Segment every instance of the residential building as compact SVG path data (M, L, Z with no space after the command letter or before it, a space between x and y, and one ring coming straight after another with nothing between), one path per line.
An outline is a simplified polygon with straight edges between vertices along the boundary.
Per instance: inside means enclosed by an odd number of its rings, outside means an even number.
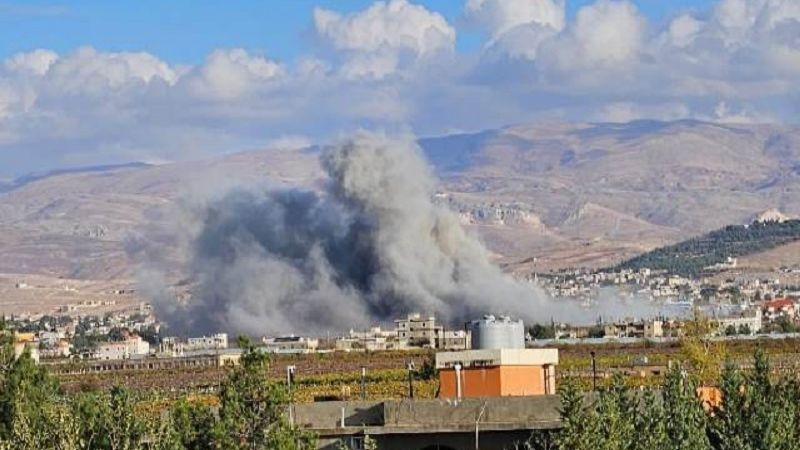
M773 321L783 317L790 319L794 319L797 313L795 301L789 298L780 298L764 302L762 309L764 317L767 321Z
M14 354L15 358L19 358L23 353L27 351L32 359L38 364L40 358L39 351L39 343L38 339L34 333L14 333Z
M436 325L436 320L434 316L423 316L418 313L408 314L406 318L395 320L397 336L402 340L407 340L409 346L428 348L435 348L437 336L441 333L442 327Z
M740 334L746 330L748 334L755 334L760 332L763 326L762 313L762 309L756 308L751 311L745 311L725 317L715 319L717 326L718 334L722 335L726 334L729 330L734 330L735 334Z
M148 342L143 340L139 335L129 335L124 340L116 342L110 342L99 345L95 353L95 358L103 360L118 360L144 356L148 354L150 349Z
M187 350L196 350L219 349L224 349L228 348L228 335L225 333L218 333L210 336L194 337L188 338L185 348Z
M630 319L623 321L605 325L605 337L615 337L622 338L626 337L643 338L658 338L664 336L664 332L663 321L659 320L637 320Z
M465 350L470 348L470 334L464 330L446 330L442 329L436 337L435 348L439 350L451 351L456 350Z
M262 338L263 345L262 349L269 353L277 353L300 354L311 353L316 352L319 346L319 340L314 338L294 336L284 336L286 337Z

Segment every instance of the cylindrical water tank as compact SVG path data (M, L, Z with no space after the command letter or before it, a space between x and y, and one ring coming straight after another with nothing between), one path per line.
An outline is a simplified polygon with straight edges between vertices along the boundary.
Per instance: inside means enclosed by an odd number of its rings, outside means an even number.
M490 315L486 315L483 319L470 322L469 327L471 334L471 349L521 349L525 348L525 330L522 320L515 321L506 316L497 317Z

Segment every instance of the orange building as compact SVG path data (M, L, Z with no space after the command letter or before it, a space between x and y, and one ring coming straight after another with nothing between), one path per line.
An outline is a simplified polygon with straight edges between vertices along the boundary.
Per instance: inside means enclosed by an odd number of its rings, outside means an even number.
M556 393L555 367L558 363L558 349L487 349L437 353L436 358L436 365L439 370L440 398L460 398L483 397L550 395Z

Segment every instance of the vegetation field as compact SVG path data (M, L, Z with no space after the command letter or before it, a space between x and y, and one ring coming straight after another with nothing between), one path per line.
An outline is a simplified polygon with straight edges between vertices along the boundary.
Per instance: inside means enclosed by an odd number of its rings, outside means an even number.
M323 398L356 400L362 397L361 368L367 368L365 388L366 398L372 400L408 397L408 373L405 368L408 361L413 361L418 370L432 362L433 352L429 351L412 352L384 352L293 355L274 355L270 361L270 377L277 382L285 382L287 365L294 365L296 369L292 395L295 401L308 402ZM559 378L574 378L584 385L592 383L592 351L595 355L598 384L609 383L615 374L623 374L630 385L639 386L660 383L668 365L683 358L681 343L644 343L622 344L614 343L559 346L560 360L557 371ZM134 370L78 375L62 375L58 377L64 392L107 391L116 386L123 386L134 390L169 396L189 394L214 394L227 374L228 368L186 368L184 369ZM724 344L725 358L744 368L748 368L754 351L759 348L769 354L775 371L792 372L800 371L800 339L773 340L766 339L758 341L731 341ZM435 398L438 387L437 377L419 370L415 374L413 384L414 395L418 398Z

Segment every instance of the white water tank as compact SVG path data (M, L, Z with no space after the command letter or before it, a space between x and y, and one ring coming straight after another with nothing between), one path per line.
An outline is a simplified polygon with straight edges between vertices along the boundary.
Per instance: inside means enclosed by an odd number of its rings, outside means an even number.
M496 317L492 315L486 315L483 319L470 322L469 327L471 334L471 349L525 349L525 330L522 320L513 321L510 317L504 316Z

